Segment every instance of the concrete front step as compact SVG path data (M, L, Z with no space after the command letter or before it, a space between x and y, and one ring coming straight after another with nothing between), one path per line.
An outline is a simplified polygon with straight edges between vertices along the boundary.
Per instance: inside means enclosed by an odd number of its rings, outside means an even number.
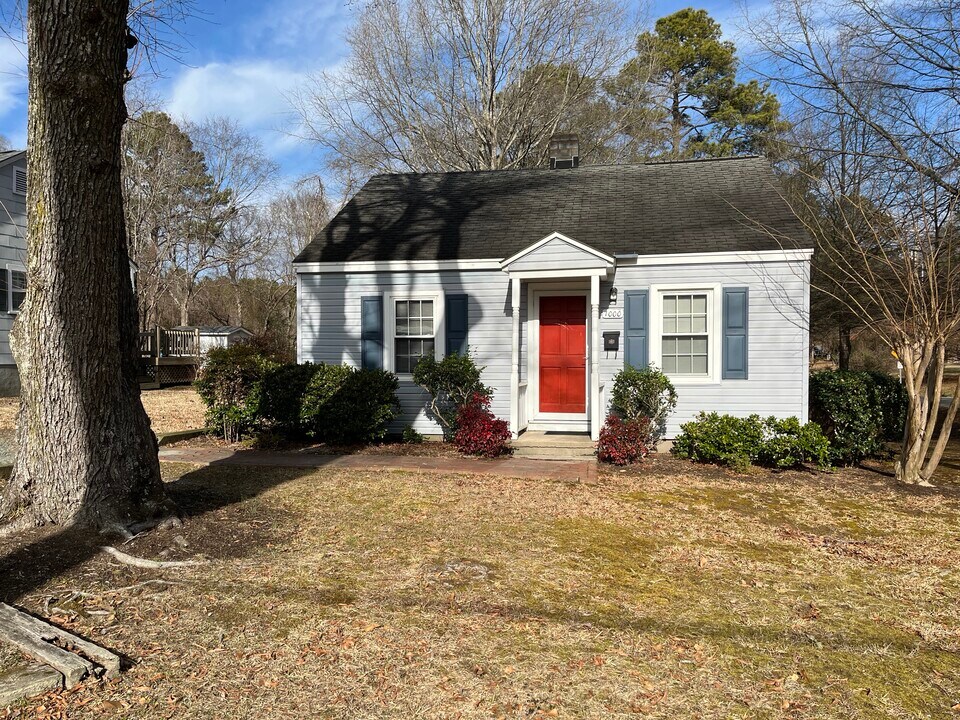
M567 433L527 431L511 443L516 457L561 460L581 460L594 457L594 445L587 433Z

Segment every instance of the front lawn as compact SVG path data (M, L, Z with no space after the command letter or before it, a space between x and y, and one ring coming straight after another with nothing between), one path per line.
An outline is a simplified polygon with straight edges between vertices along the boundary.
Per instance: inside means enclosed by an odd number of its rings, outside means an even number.
M657 457L635 471L602 473L599 486L428 474L166 465L172 493L190 515L184 528L153 532L123 547L128 553L155 558L207 557L208 565L165 571L135 570L95 553L97 538L85 543L67 535L37 535L0 543L0 594L123 653L135 664L118 682L41 699L41 717L66 710L68 717L206 718L215 717L438 718L753 718L954 717L960 694L960 494L952 490L913 492L895 489L890 478L861 469L826 475L798 472L741 476Z

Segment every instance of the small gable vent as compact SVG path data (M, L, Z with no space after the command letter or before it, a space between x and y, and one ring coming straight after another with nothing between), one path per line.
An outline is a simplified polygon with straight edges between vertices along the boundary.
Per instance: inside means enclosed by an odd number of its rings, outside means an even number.
M27 173L25 169L18 167L13 167L13 193L26 196L27 192Z

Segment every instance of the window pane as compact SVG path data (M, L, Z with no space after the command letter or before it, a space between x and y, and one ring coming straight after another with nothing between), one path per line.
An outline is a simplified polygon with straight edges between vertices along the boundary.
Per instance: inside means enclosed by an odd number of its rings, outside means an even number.
M673 333L677 332L677 320L675 316L664 317L664 333Z
M689 316L681 316L677 318L677 328L676 332L683 333L691 333L691 320Z
M676 339L677 349L677 354L682 355L689 355L691 352L691 338L686 337Z
M12 294L12 310L19 310L26 297L26 293L22 292L14 291Z
M706 307L707 299L705 295L697 295L693 297L692 306L692 313L699 314L706 315Z
M676 357L674 356L668 356L664 355L662 359L663 367L662 369L664 373L669 374L676 374L677 370Z
M433 318L433 301L422 301L422 306L421 311L422 317L427 318Z
M398 318L396 322L396 335L400 336L409 335L409 321L407 320Z
M676 296L670 295L666 295L663 300L664 304L664 314L676 315L677 310L677 301Z
M691 365L691 358L688 356L679 356L677 359L677 374L689 374L692 372Z
M677 313L689 315L691 311L691 296L678 296L677 303Z
M707 326L706 317L704 316L700 317L696 316L692 319L691 328L691 332L700 333L707 333Z
M25 272L13 270L12 273L12 290L27 290L27 275Z
M669 355L676 355L676 338L669 338L665 337L662 341L662 353L664 356Z
M409 306L408 301L397 301L396 306L396 316L398 319L403 318L407 318L409 315Z
M692 338L692 350L693 354L702 355L706 356L708 351L708 339L703 337Z
M433 318L424 318L421 322L421 335L434 335Z
M708 370L707 367L708 362L706 355L693 356L692 372L698 374L706 374Z
M432 339L427 339L422 341L422 346L421 357L431 356L435 355L435 341Z

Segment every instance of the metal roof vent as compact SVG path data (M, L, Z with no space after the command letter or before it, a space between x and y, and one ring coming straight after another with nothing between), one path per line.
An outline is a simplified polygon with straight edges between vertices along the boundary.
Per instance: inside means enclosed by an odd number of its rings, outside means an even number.
M551 169L562 169L577 168L579 165L579 143L577 134L559 134L552 137L549 142L549 157Z

